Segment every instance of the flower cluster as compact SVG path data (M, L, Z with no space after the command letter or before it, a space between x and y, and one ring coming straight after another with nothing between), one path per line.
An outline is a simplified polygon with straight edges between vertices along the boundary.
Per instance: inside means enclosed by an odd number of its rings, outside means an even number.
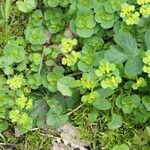
M27 113L23 112L25 113L20 113L18 109L13 109L15 110L11 110L9 114L9 117L13 123L17 123L18 127L20 127L21 132L26 132L31 129L32 125L32 121L30 117L29 117Z
M132 87L134 90L138 89L140 87L145 87L147 83L146 82L144 78L142 77L141 77L137 79L136 83L133 84Z
M135 6L133 5L127 4L129 3L124 3L121 7L121 11L120 15L126 23L128 25L138 24L140 20L139 16L140 16L139 12L135 11Z
M140 12L144 17L148 17L150 14L150 4L145 4L147 5L141 5L140 10Z
M79 57L80 59L80 53L73 50L73 47L77 45L77 40L75 39L64 38L62 39L61 48L61 53L65 55L64 56L62 60L62 64L65 65L70 66L74 66L76 63L78 59Z
M75 51L73 51L69 54L65 55L65 56L62 60L62 64L65 65L70 66L74 66L80 56L80 53Z
M100 62L100 65L98 70L96 70L96 75L101 78L99 79L103 81L101 81L101 86L104 88L109 88L113 89L117 88L119 83L121 83L122 80L120 76L118 75L120 74L118 69L117 69L115 64L111 63L107 62L109 61L104 60Z
M150 50L149 50L145 53L145 57L143 59L144 64L143 71L146 73L148 73L148 77L150 77Z
M95 81L94 82L94 78L92 74L88 74L84 73L82 76L82 78L80 80L81 86L85 89L90 89L88 90L95 88L97 85Z
M12 79L8 79L6 82L6 84L8 84L9 85L11 89L17 89L21 88L21 87L23 83L22 77L18 75L15 75Z
M23 133L24 133L30 130L32 126L32 120L26 112L24 112L24 110L28 110L32 108L33 106L32 99L29 99L23 95L22 95L16 99L15 102L15 108L10 111L9 114L9 118L11 119L12 123L18 124L16 125L18 126L20 131Z
M121 83L122 80L120 76L111 76L113 77L107 78L101 82L101 86L104 88L109 88L113 89L117 88L119 83Z
M32 108L33 104L32 103L32 99L29 99L28 101L27 97L26 97L24 95L20 96L20 97L16 99L16 105L22 109L26 108L25 109L27 110Z
M150 0L137 0L138 5L144 5L145 4L150 3Z
M137 4L140 5L139 9L137 9L136 10L135 5L131 5L127 3L124 3L121 7L121 11L120 15L126 23L128 25L138 24L140 20L140 14L145 17L148 17L150 14L150 0L137 0Z
M65 54L72 51L73 47L77 45L77 41L78 40L74 39L63 38L62 40L61 47L61 51L64 55Z
M82 97L81 101L84 103L90 103L88 104L94 103L92 102L99 98L99 93L97 91L93 91L95 92L92 92L83 96Z

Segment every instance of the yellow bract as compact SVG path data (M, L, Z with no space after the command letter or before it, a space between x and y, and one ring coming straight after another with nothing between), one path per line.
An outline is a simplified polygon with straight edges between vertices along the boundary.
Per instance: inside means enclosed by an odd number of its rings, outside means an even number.
M111 89L116 88L117 88L119 83L121 83L122 79L118 76L114 77L116 76L111 76L113 77L107 78L101 82L102 87L105 88L113 88Z
M123 18L127 25L129 25L138 24L138 23L140 20L139 16L140 16L139 12L136 11L137 12L133 12L135 11L135 7L134 5L130 5L126 3L122 5L121 10L120 16Z
M133 11L134 13L135 7L134 5L130 5L126 3L124 3L121 7L121 11L120 16L123 18L129 16Z
M150 14L150 0L137 0L138 5L142 5L139 7L141 8L135 9L135 6L133 5L127 4L129 3L124 3L121 7L121 11L120 15L126 23L128 25L138 24L140 20L140 15L141 13L144 17L148 17ZM138 11L135 11L136 10Z
M133 84L132 87L134 90L140 88L138 87L142 87L146 86L147 83L146 82L144 78L143 77L139 77L141 78L137 79L136 83Z
M140 9L140 13L145 17L148 17L150 14L150 5L142 5Z
M61 52L64 53L64 54L69 52L72 51L73 48L76 44L77 46L77 40L75 39L70 39L64 38L62 39L61 48Z
M83 96L82 97L81 101L82 99L82 102L91 104L92 103L99 97L99 93L96 91L94 91L90 93Z
M96 83L91 80L88 79L84 77L82 77L81 80L81 84L83 88L88 89L94 89L92 88L96 87Z
M141 5L145 4L150 3L150 0L137 0L137 2L140 6Z
M150 67L148 66L144 66L143 69L144 72L150 74Z
M139 19L140 14L137 12L135 12L131 14L126 20L126 24L129 25L138 24L140 20L140 17Z
M149 50L145 52L145 57L143 59L143 63L145 64L143 68L143 70L146 74L147 72L149 77L150 77L150 50Z
M21 88L22 84L22 78L19 76L15 75L12 79L8 79L6 82L6 84L8 84L9 85L11 89L16 89Z
M143 60L144 64L146 64L150 65L150 56L146 56L148 57L144 57Z
M105 76L105 75L109 76L109 74L111 74L116 68L115 64L111 63L110 63L107 61L102 61L100 64L99 68L100 69L96 70L96 75L100 77Z
M65 56L62 60L62 64L64 65L71 66L75 65L75 64L80 56L80 53L78 52L73 51L69 54L65 55Z
M29 121L29 117L28 114L24 113L23 113L18 121L19 126L20 125L24 125Z
M32 91L27 87L26 86L23 90L24 94L27 95Z
M26 108L27 110L32 108L33 106L33 104L32 99L29 99L26 105Z
M19 111L18 109L14 109L16 110L12 110L9 112L9 116L13 123L14 123L18 120L19 116L20 116Z
M24 109L25 108L27 110L32 108L33 104L32 103L32 99L27 100L29 99L23 95L21 96L20 97L16 99L16 103L19 108Z

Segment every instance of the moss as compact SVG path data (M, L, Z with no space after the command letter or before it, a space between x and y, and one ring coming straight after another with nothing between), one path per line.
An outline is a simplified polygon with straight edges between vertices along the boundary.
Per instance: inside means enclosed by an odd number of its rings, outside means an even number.
M0 24L0 48L2 48L11 37L12 39L12 36L16 36L23 35L24 30L27 22L29 20L25 19L28 17L26 15L19 12L16 7L12 4L11 6L8 15L9 13L9 18L6 23L5 18L0 18L0 22L3 22L1 23ZM0 5L0 8L5 7L5 4L3 0Z

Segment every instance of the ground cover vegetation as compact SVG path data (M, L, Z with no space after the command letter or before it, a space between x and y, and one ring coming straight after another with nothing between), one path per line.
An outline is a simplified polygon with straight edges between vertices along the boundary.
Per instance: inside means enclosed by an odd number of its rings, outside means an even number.
M13 149L50 149L52 137L48 134L51 129L57 128L69 122L78 129L79 137L90 143L89 149L97 150L101 149L108 150L150 150L150 16L150 0L31 0L1 0L0 7L1 12L0 19L0 135L2 144L1 148L11 147ZM35 128L40 130L33 131Z

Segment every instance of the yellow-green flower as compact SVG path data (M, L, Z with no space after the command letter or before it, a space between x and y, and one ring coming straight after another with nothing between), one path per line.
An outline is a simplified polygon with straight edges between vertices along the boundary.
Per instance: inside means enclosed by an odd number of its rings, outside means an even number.
M25 108L27 100L27 97L26 97L24 95L20 96L20 97L16 99L16 105L20 108L22 109Z
M142 5L140 8L140 12L144 17L148 17L150 14L150 4L148 5Z
M137 0L137 4L139 5L143 5L149 3L150 3L150 0Z
M19 108L24 109L25 108L27 110L32 108L33 104L32 103L32 99L27 100L29 99L23 95L21 96L20 97L16 99L16 104Z
M72 51L73 47L77 45L77 40L75 39L71 39L63 38L62 40L61 47L61 51L64 55L65 54Z
M149 78L150 76L150 50L149 50L145 52L145 57L143 59L143 63L145 64L143 68L143 71L148 74Z
M139 12L135 11L135 6L133 5L131 5L127 3L123 4L121 7L121 11L120 15L126 23L128 25L138 24L140 20L140 16Z
M80 56L80 53L78 52L73 51L69 54L65 55L65 56L62 60L62 64L65 65L70 66L74 66Z
M147 56L143 58L144 65L145 64L150 65L150 56Z
M129 3L124 3L123 5L122 3L121 10L120 16L123 17L121 18L128 17L133 11L134 13L135 7L134 5L127 4Z
M9 79L6 81L7 82L5 83L9 85L11 89L17 89L21 88L22 84L23 84L22 79L22 77L17 75L16 75L11 79Z
M87 103L91 104L92 103L98 98L99 98L99 93L97 91L93 91L95 92L92 92L83 96L82 96L81 100L83 103Z
M16 110L11 110L9 113L9 117L13 123L17 122L19 118L19 114L20 116L19 111L18 109L14 109Z
M112 74L116 69L116 65L112 63L108 63L110 62L103 60L105 61L101 61L100 64L99 68L100 69L96 70L96 74L98 77L107 76L111 76Z
M144 72L150 74L150 66L144 66L143 69Z
M31 100L30 98L26 104L26 110L28 110L32 108L33 106L32 98Z
M92 88L96 87L96 83L88 78L84 76L80 79L81 85L82 87L86 89L94 89Z
M125 19L127 25L129 25L138 24L140 20L139 16L140 16L139 12L135 12L133 13Z
M119 83L121 83L122 80L120 76L112 76L112 77L104 79L103 81L102 79L101 86L104 88L109 88L113 89L117 88Z
M134 90L140 88L138 87L142 87L146 86L147 83L146 82L144 78L143 77L139 77L141 78L137 79L136 83L133 84L132 87Z
M27 124L30 119L27 113L23 113L20 117L19 121L18 119L18 123L19 125L23 125Z
M26 86L23 90L24 94L27 95L32 91L27 87Z

